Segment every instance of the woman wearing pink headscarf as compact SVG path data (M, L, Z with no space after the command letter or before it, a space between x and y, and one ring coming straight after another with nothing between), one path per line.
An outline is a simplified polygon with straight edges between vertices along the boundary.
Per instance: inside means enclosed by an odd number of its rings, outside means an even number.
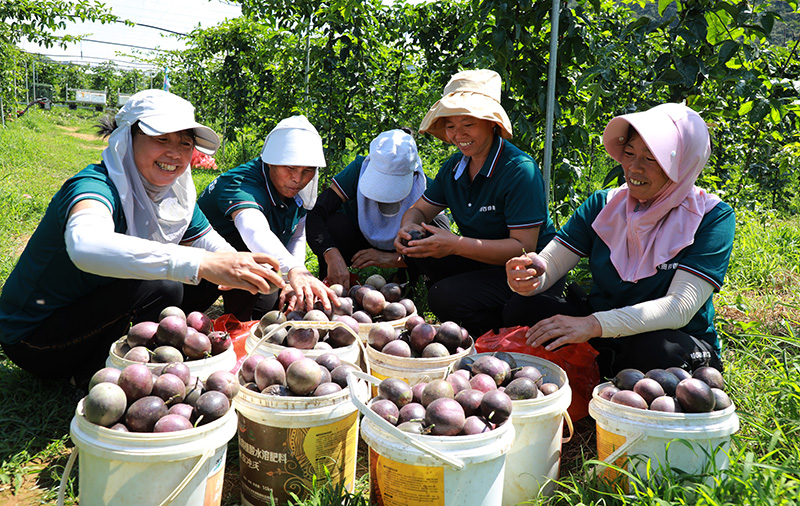
M598 191L588 198L539 255L532 253L511 259L506 263L507 283L516 294L504 308L505 325L532 325L527 334L528 344L551 350L570 343L589 342L599 353L600 373L608 378L627 366L644 370L677 366L690 370L704 364L721 368L720 345L714 326L713 294L721 288L732 249L735 225L734 211L717 197L694 185L710 154L710 137L705 123L697 113L684 105L667 103L642 112L619 116L609 121L602 138L608 153L623 166L626 183L615 189ZM567 299L537 295L575 266L583 256L588 258L593 283L588 297Z

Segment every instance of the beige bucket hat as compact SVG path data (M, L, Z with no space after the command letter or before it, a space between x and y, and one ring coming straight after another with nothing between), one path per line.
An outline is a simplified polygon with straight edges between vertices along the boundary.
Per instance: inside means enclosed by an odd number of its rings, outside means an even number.
M494 122L498 125L501 137L508 139L512 138L512 127L507 114L500 103L502 79L497 72L487 69L478 69L459 72L453 75L444 89L443 97L431 107L421 122L419 129L420 133L428 133L449 144L445 131L443 118L450 116L456 116L465 115Z

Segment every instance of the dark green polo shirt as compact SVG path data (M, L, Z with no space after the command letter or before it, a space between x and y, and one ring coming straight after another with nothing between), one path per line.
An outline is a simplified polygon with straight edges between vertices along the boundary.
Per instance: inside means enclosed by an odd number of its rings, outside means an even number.
M89 166L65 182L50 202L44 216L8 278L0 294L0 341L9 344L18 342L55 311L111 282L113 278L88 273L77 268L67 254L64 236L69 213L74 205L83 200L95 200L107 206L114 220L116 233L126 233L127 225L119 195L103 164ZM210 224L196 205L192 220L180 243L190 243L211 230Z
M286 202L279 196L268 176L268 167L260 157L234 168L219 176L206 187L198 198L198 205L216 230L225 238L238 234L231 216L234 211L247 208L257 209L263 213L269 223L271 231L277 236L284 245L288 245L300 219L306 215L306 211L296 198Z
M443 165L425 191L423 198L433 205L449 208L452 216L463 236L480 239L502 239L510 237L510 230L539 227L537 251L541 250L555 235L555 228L547 210L543 177L534 159L506 140L496 135L489 154L483 166L471 183L466 168L467 159L459 152L450 157Z
M585 201L557 234L556 240L580 256L588 258L593 283L588 299L593 311L604 311L636 304L665 296L676 271L683 270L691 273L710 283L716 292L720 290L728 265L733 245L735 222L734 212L726 203L720 202L704 216L695 235L693 243L682 250L671 260L658 266L656 274L633 283L622 280L610 259L610 250L593 229L592 224L598 214L606 205L608 190L597 191ZM720 346L714 326L714 309L711 296L681 331L710 343L719 354Z

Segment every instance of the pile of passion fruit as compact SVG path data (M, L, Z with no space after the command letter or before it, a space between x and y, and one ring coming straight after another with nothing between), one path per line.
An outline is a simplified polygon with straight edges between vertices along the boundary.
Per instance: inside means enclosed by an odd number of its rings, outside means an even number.
M307 396L318 397L336 393L347 387L346 377L349 372L358 370L354 365L342 362L339 356L333 353L323 353L314 359L305 356L302 350L295 348L285 348L272 358L257 354L250 356L243 361L239 373L239 382L246 389L267 395L284 396Z
M719 370L709 366L702 366L691 372L675 367L664 369L652 369L644 373L637 369L623 369L611 380L611 384L600 389L596 395L611 402L636 408L671 413L703 413L726 409L733 404L724 389L724 380Z
M207 424L224 416L231 407L231 403L240 386L234 374L227 371L212 372L204 382L191 374L187 364L174 361L155 371L143 364L131 364L121 370L111 367L106 367L96 372L90 380L88 394L83 400L83 415L89 422L118 431L127 432L169 432L189 429Z
M456 323L451 321L444 322L437 326L427 322L424 318L418 315L413 315L406 320L403 328L397 328L388 323L377 324L370 329L367 340L369 346L377 351L390 355L406 358L430 358L445 357L463 352L472 346L473 342L467 330Z
M186 315L179 307L169 306L161 311L158 322L146 321L133 325L117 351L121 357L132 362L145 363L166 363L205 359L225 352L233 345L229 333L222 331L213 331L213 322L207 315L197 310Z
M534 366L517 367L512 356L499 353L495 355L482 355L474 359L462 360L458 368L445 378L409 385L399 378L386 378L378 384L378 394L370 404L370 408L380 416L400 430L414 434L445 436L481 434L493 430L504 423L510 418L515 400L532 399L556 392L560 387L552 383L545 383L542 373Z

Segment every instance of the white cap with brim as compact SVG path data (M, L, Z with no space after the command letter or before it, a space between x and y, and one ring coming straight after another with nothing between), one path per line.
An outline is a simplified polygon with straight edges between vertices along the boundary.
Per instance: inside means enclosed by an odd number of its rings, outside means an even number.
M283 119L276 126L267 136L262 149L261 156L264 163L275 165L313 167L326 167L322 140L318 132L305 116L299 115Z
M696 137L698 143L708 144L708 132L705 124L700 117L681 104L666 103L656 106L646 111L618 116L612 119L605 128L603 135L603 143L609 154L617 161L622 163L625 145L627 144L629 127L633 127L645 143L669 179L678 183L680 162L680 154L686 151L686 146L682 146L681 142L692 143ZM681 131L698 133L691 139L681 139ZM682 129L678 127L678 122L686 122ZM709 151L704 145L700 147Z
M220 145L219 137L212 129L196 122L194 118L194 106L184 99L166 91L155 89L148 89L132 95L119 111L115 117L118 126L125 124L132 125L138 121L140 130L146 135L155 136L192 129L195 137L195 148L204 154L213 155Z
M369 199L381 203L398 203L411 193L415 172L422 172L422 165L417 150L416 144L412 136L398 129L383 132L371 141L367 168L361 176L358 185L359 192Z
M501 137L511 139L513 134L510 119L501 104L501 88L502 82L500 76L497 72L486 69L464 71L454 74L444 89L443 97L430 108L420 125L419 129L420 133L428 133L447 143L450 142L446 135L443 119L450 116L460 116L464 115L494 122L499 128Z

